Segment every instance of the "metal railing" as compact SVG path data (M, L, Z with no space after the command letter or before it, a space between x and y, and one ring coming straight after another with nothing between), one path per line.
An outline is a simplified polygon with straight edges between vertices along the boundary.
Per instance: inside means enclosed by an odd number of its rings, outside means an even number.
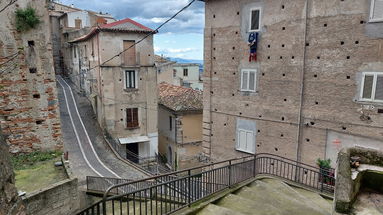
M144 179L130 182L125 182L111 186L104 192L103 200L97 202L79 213L80 215L91 214L121 214L167 214L172 213L189 206L193 203L218 192L260 175L270 175L294 182L306 187L317 190L324 193L332 194L334 190L335 179L333 173L334 169L322 169L282 157L270 154L257 154L257 155L237 159L233 159L202 166Z
M137 167L150 174L154 175L158 175L162 173L166 173L171 171L162 161L161 157L157 154L154 155L156 156L146 157L142 157L128 150L115 140L107 133L105 133L105 136L107 140L108 144L113 150L116 153L123 159L129 162L130 162Z

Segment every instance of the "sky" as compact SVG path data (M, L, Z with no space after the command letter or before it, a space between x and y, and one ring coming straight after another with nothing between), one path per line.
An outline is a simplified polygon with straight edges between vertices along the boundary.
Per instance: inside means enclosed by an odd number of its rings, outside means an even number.
M159 31L154 37L154 49L156 54L163 55L167 57L190 59L203 60L203 39L204 17L204 3L200 1L196 1L187 9L181 13L174 19L163 27ZM66 5L74 4L75 7L82 9L90 10L98 12L108 13L118 19L130 18L152 29L156 28L190 2L190 0L60 0L59 2Z

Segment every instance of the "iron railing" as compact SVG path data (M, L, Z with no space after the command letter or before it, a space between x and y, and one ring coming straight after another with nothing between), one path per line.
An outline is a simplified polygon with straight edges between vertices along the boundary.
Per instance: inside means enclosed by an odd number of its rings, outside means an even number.
M322 169L275 155L269 154L259 154L238 159L233 159L189 169L135 181L123 182L109 187L104 193L103 199L97 202L79 213L80 215L97 214L118 214L122 215L139 214L169 214L189 206L193 203L218 192L260 175L270 175L294 182L306 187L317 190L324 193L332 194L334 190L335 179L333 173L334 169ZM99 191L105 189L105 185L104 187L92 188Z
M105 133L105 136L107 140L108 144L113 150L112 149L113 152L118 154L121 158L129 162L130 162L137 167L146 172L153 175L158 175L162 173L166 173L172 171L168 168L167 168L159 154L155 154L155 156L147 157L142 157L128 150L122 145L114 139L107 133Z

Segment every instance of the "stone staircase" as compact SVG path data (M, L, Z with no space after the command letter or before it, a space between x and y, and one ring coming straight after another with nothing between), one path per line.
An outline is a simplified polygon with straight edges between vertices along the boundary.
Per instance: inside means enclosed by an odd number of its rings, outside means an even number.
M202 215L213 215L217 214L224 215L295 215L331 215L332 211L332 200L328 200L322 197L318 194L307 190L290 186L280 180L265 178L266 179L257 180L250 184L241 188L233 193L227 195L212 203L211 203L195 214Z

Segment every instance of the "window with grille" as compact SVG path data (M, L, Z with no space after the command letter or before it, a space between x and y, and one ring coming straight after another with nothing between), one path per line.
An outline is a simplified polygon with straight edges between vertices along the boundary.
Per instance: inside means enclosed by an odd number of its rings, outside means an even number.
M125 72L125 87L126 89L137 88L137 72L133 70L128 70L126 71Z
M245 91L254 92L256 91L256 78L257 70L253 70L243 69L241 72L241 91Z
M250 11L250 27L249 31L251 32L258 31L260 30L261 20L261 9L259 8L255 8Z
M236 149L237 150L249 153L255 153L255 143L254 132L252 131L242 129L238 129L237 132L238 138L237 142Z
M361 93L361 100L364 101L372 101L383 102L383 72L379 73L380 72L365 72L364 74L363 72L363 77Z
M139 127L138 114L138 108L130 108L126 109L126 127L129 128L135 128Z
M370 17L369 21L372 22L383 22L383 0L371 0Z

